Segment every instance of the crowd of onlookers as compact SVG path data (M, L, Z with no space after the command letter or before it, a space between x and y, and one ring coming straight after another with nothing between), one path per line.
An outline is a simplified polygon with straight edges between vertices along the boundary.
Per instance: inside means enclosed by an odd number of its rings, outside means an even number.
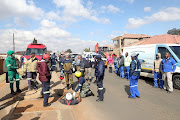
M174 59L171 57L170 56L169 52L165 53L165 58L161 58L161 54L159 53L156 54L156 59L155 57L154 64L152 70L153 75L154 73L154 87L156 88L165 89L168 93L172 93L173 91L173 87L172 76L175 71L176 67L176 63ZM122 78L130 79L131 76L129 75L130 73L132 59L131 58L126 52L124 57L120 52L120 54L118 58L117 55L113 54L113 55L110 54L108 58L109 68L109 72L112 73L112 65L114 68L114 72L120 76Z

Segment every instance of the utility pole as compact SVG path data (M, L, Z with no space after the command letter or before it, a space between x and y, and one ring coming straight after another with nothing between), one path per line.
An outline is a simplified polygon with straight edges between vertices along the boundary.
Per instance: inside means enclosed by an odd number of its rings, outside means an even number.
M14 32L13 35L13 50L15 54L15 47L14 36Z

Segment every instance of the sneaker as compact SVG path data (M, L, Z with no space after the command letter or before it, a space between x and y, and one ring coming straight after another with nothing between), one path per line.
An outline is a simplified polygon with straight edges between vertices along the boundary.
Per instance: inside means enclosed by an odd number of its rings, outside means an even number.
M171 91L167 91L168 94L169 92L169 94L173 92Z
M135 99L135 97L128 96L128 98Z
M95 101L100 102L104 101L102 100L104 99L98 99Z
M48 104L43 105L43 107L47 107L51 106L51 103L46 103Z

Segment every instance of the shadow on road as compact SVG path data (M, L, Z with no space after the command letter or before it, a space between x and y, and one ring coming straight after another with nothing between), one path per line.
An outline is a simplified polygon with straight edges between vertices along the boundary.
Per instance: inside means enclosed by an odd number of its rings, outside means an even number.
M11 110L13 110L12 108L8 115L5 116L1 119L4 120L10 120L18 119L23 116L21 115L23 114L17 114L13 116L11 116L11 115L13 111ZM32 105L28 105L25 107L20 107L18 108L17 106L16 110L19 111L21 112L19 113L23 112L27 109L32 107L34 105L30 104ZM11 118L12 117L14 118ZM36 120L36 119L35 118L35 120ZM37 118L37 120L38 120L38 119Z
M124 89L128 96L129 95L130 97L131 93L130 95L130 90L129 85L125 85L124 88Z
M17 101L15 98L16 96L11 95L13 94L7 94L7 95L1 98L0 100L1 102L5 100L7 100L13 98L13 99L6 102L1 105L0 106L0 110L1 110L13 104ZM28 89L28 87L25 87L25 88L21 90L24 91Z
M141 76L140 79L144 80L146 83L152 86L154 86L153 79L154 78L150 78Z
M39 120L41 118L39 117L35 117L35 118L30 119L32 120Z

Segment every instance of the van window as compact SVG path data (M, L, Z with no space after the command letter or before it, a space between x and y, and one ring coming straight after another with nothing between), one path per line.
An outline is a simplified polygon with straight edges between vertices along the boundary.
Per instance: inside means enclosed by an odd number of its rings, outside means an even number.
M164 57L165 59L165 53L168 52L170 53L170 57L171 57L176 61L172 55L167 48L163 47L158 47L158 53L162 54L161 55L162 60Z

